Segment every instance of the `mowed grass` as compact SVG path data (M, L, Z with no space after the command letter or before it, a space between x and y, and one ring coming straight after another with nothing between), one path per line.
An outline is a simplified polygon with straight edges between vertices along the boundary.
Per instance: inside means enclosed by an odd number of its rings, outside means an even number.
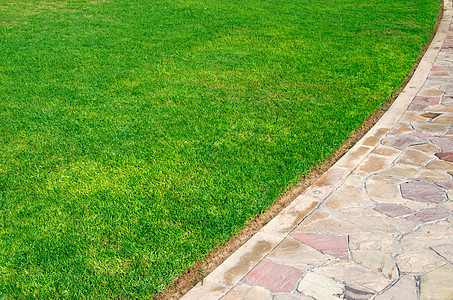
M437 0L153 0L93 0L87 1L9 0L0 2L0 294L2 299L33 298L149 298L169 286L174 278L234 234L250 220L268 208L277 197L313 167L325 160L361 123L399 88L432 33L439 8Z

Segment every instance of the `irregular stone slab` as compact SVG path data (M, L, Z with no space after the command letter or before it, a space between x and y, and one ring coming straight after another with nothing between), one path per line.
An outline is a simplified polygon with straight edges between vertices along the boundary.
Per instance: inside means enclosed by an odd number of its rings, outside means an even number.
M428 222L437 220L445 218L451 215L451 213L441 208L431 208L419 212L406 218L409 220L420 222Z
M435 154L439 159L449 162L453 162L453 152L440 152Z
M421 114L421 116L432 119L437 117L441 115L440 113L436 113L428 112L429 113L425 113Z
M377 155L385 156L390 157L394 157L398 156L401 152L401 150L390 147L387 147L382 145L378 145L372 152L372 154Z
M350 186L359 187L363 187L364 185L365 180L365 176L359 175L351 175L345 180L344 185L345 186Z
M412 135L394 135L396 136L391 136L381 140L381 144L388 146L389 146L402 150L412 145L423 144L427 142L423 139L419 138Z
M440 100L440 97L436 97L416 96L412 101L408 108L409 111L423 111L426 107L434 105L439 104ZM432 95L435 96L439 96L437 95Z
M442 71L447 72L449 71L449 67L447 66L433 66L431 69L431 71Z
M365 174L374 173L387 168L390 166L394 159L393 157L387 157L374 155L370 155L365 159L363 160L354 172L354 174Z
M372 298L372 297L376 294L362 287L361 287L350 285L352 286L345 286L345 290L344 299L347 300L367 300Z
M437 152L439 149L440 148L432 144L424 144L422 145L418 145L410 146L413 148L417 150L418 150L430 153Z
M351 234L349 237L349 245L350 251L372 251L393 252L397 252L401 251L401 247L399 243L393 235L385 233L362 233L360 234Z
M304 272L296 268L291 267L275 263L267 260L263 260L248 273L241 281L250 285L255 286L259 286L264 287L275 293L280 292L287 292L291 291L302 276Z
M424 170L420 172L415 176L411 178L416 180L431 181L440 181L447 180L448 178L447 174L443 173L444 172L439 172L427 170Z
M423 225L414 232L409 233L401 238L400 244L404 249L411 250L416 250L421 248L438 246L448 244L453 244L453 225L450 223L445 221L441 221L433 224L427 224Z
M236 286L223 297L221 298L224 300L247 300L264 299L262 300L268 299L272 299L272 296L270 292L265 288L257 286L250 286L243 284L241 284Z
M369 198L363 187L357 187L342 185L321 204L322 209L333 211L350 207L369 206L374 204Z
M431 250L423 249L419 250L408 250L397 256L396 261L397 264L401 273L410 273L417 274L427 272L435 269L446 263L441 257Z
M412 177L418 173L418 168L417 168L410 166L398 165L394 165L396 166L391 167L384 171L379 173L381 175L394 177L399 178L408 178Z
M379 212L383 213L391 217L396 217L405 216L410 214L415 213L415 211L406 207L402 205L390 203L379 203L376 207L375 209Z
M420 116L423 114L421 112L413 111L407 111L405 112L404 112L400 120L401 123L406 123L410 124L412 122L420 122L427 121L430 119L428 118Z
M379 274L369 270L354 263L346 261L339 261L341 262L332 263L325 266L321 267L314 272L322 275L328 277L332 278L338 281L346 283L348 285L357 285L362 286L374 292L380 291L386 287L390 282L387 278Z
M344 292L344 285L332 279L313 272L308 272L303 278L299 284L297 290L305 295L311 296L316 299L343 299Z
M410 134L410 135L421 138L421 139L428 140L436 137L434 136L429 134L417 132L414 132Z
M412 182L404 183L400 184L401 192L403 198L411 200L420 202L437 203L444 202L447 198L445 192L439 187L434 184L423 182L414 181Z
M345 234L355 232L363 232L368 231L358 226L334 216L324 216L326 217L316 219L313 217L306 221L305 220L293 231L299 233L308 233L331 234ZM315 216L319 217L319 214L313 214L309 216Z
M450 126L446 124L440 124L428 123L424 122L424 123L415 122L411 124L414 128L414 129L422 133L433 135L444 135L448 130ZM436 119L437 121L437 118L433 120L433 123ZM440 118L442 117L437 117Z
M390 280L394 279L398 277L398 271L393 259L391 252L369 251L364 252L351 252L352 259L357 263L362 266L368 269L373 270L380 273Z
M375 232L383 232L392 233L407 232L412 230L417 223L407 220L401 220L389 217L371 208L352 208L340 211L334 214L336 216L362 227L368 228L368 230Z
M426 111L438 113L451 112L453 112L453 105L433 105L433 106L428 107Z
M401 299L404 294L404 300L418 300L418 295L417 291L418 291L416 280L414 276L408 275L403 275L395 284L381 294L376 296L374 300L397 300Z
M366 185L366 189L370 198L377 202L382 202L399 203L405 200L401 196L399 185L395 184L391 184L374 183L374 184L369 181Z
M453 299L453 267L449 264L447 264L442 267L428 273L420 277L420 300L429 299Z
M433 159L435 157L431 154L428 154L423 152L411 149L406 149L400 156L395 162L395 163L402 164L407 164L417 166L417 167L426 165L429 161Z
M445 245L440 245L431 247L432 249L442 257L447 260L451 263L453 263L453 244L443 244Z
M335 281L331 278L312 272L307 272L302 279L299 284L297 288L297 292L304 296L308 296L313 297L310 299L343 299L345 291L345 287L343 283Z
M445 115L440 116L433 120L432 122L435 123L446 124L450 125L453 124L453 115L449 114L445 114Z
M395 178L385 176L377 175L374 175L370 176L367 182L367 186L369 183L370 185L373 184L381 185L386 184L384 185L397 184L403 182L403 180Z
M445 171L453 170L453 162L434 160L436 161L433 161L426 166L426 169L431 170L447 170ZM453 159L453 154L452 157Z
M326 263L333 258L325 255L309 246L302 243L289 236L272 251L266 258L267 259L278 263L295 267L305 270L310 270Z
M345 236L324 235L318 234L310 234L296 233L292 233L291 236L303 243L312 247L322 252L345 260L349 260L349 255L347 237Z
M442 152L449 152L453 151L453 141L447 139L439 138L434 138L430 139L432 143L440 147Z
M409 133L413 131L412 127L407 124L398 124L387 134L390 135L399 135ZM426 117L425 115L424 117Z
M444 94L444 92L443 90L435 89L427 89L423 88L419 93L420 97L421 96L431 97L440 96ZM448 72L446 75L448 76Z
M444 181L436 182L437 185L446 189L449 190L453 189L453 180L447 180L449 181Z

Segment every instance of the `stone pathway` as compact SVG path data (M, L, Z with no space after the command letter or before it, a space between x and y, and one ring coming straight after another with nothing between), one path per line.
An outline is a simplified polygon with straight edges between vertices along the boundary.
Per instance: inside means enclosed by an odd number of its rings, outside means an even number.
M186 295L184 299L319 299L453 299L453 65L453 33L451 0L445 2L446 11L437 34L412 79L387 113L359 143L288 207Z

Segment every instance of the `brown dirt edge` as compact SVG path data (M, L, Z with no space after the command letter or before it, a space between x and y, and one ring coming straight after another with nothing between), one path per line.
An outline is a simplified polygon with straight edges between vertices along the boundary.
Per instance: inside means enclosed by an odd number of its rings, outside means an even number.
M209 252L204 259L197 262L185 272L177 277L173 282L171 287L158 294L153 298L157 300L179 299L206 276L225 261L225 260L277 215L299 195L303 192L319 178L358 142L377 122L385 113L408 83L418 66L420 61L429 47L436 33L443 16L444 8L443 0L441 0L439 12L436 21L435 28L429 40L423 48L416 62L400 87L389 100L367 118L360 127L356 129L344 143L322 164L314 168L304 177L299 181L298 185L289 189L289 191L281 195L272 205L269 209L251 221L235 235L226 242Z

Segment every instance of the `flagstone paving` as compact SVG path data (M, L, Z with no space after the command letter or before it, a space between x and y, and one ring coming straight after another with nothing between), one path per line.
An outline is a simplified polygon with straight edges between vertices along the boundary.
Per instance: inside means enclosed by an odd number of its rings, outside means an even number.
M444 1L445 11L436 36L411 80L390 109L357 145L281 213L187 294L183 299L272 299L277 300L308 299L453 299L453 30L451 0Z

